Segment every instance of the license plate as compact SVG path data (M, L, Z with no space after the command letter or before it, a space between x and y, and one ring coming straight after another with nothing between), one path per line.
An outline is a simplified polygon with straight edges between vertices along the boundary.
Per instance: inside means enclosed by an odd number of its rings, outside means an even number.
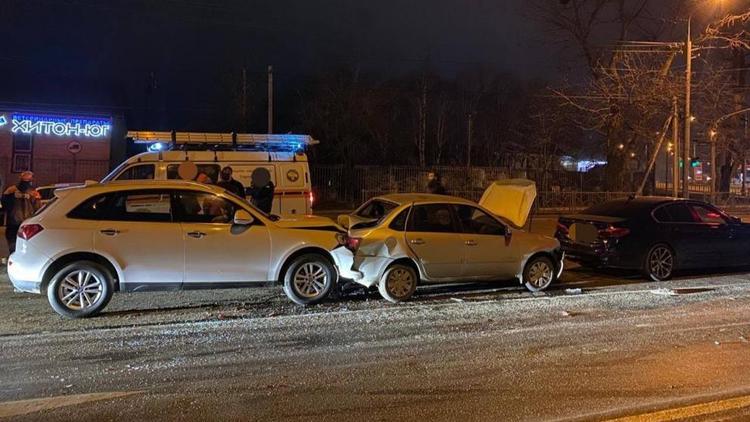
M587 244L592 243L598 239L598 229L593 224L583 223L575 223L570 227L569 234L571 239L578 243L583 243Z

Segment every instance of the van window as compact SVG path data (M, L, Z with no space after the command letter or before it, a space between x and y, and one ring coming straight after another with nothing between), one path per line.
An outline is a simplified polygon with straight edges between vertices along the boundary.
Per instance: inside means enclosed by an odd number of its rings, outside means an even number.
M221 166L217 164L200 164L196 163L198 173L204 173L210 178L212 183L214 184L218 183ZM169 164L167 167L167 179L182 179L179 175L178 170L180 164Z
M154 180L155 168L154 164L141 164L139 165L135 165L129 168L121 173L117 176L116 180Z

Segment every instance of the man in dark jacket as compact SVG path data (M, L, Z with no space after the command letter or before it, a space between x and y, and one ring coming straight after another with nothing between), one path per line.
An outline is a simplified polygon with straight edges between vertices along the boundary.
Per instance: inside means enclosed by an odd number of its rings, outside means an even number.
M446 191L443 185L439 174L435 172L428 173L428 178L427 191L433 194L446 195Z
M244 199L246 196L245 189L241 182L233 179L233 169L229 166L225 166L221 171L220 180L217 185L230 192Z
M272 209L275 187L271 179L270 173L266 168L258 167L252 172L252 181L249 190L249 194L252 199L252 203L261 210L270 215Z
M17 234L20 226L23 221L31 217L41 206L41 198L39 193L34 189L33 182L33 173L29 171L25 171L21 175L18 183L6 189L2 196L2 204L6 219L6 228L5 235L9 251L11 254L15 251Z

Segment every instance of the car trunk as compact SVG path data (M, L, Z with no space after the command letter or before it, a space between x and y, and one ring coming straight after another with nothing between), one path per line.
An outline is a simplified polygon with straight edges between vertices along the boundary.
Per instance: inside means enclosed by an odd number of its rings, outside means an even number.
M628 226L628 220L624 218L581 214L575 215L561 216L558 221L555 237L559 240L567 255L572 259L583 261L591 259L599 260L606 257L609 252L618 245L621 240L631 232Z

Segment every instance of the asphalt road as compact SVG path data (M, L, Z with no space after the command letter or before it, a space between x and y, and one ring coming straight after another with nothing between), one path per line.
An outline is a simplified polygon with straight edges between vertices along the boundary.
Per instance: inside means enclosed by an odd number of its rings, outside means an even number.
M560 282L544 294L530 294L515 283L471 284L420 289L412 302L399 305L386 304L376 293L359 291L308 309L291 305L279 288L116 295L103 315L87 320L64 320L53 313L42 296L13 293L5 275L0 273L0 419L15 420L497 420L749 420L750 411L750 273L684 275L670 282L648 283L634 275L618 273L603 274L572 267ZM531 228L545 232L554 226L554 219L540 219Z
M513 284L476 284L424 290L409 304L389 305L376 296L361 292L309 309L291 306L278 288L196 292L116 295L103 316L83 321L65 320L55 316L42 297L13 293L3 278L0 287L0 416L13 420L359 420L598 420L639 415L640 420L741 420L750 417L750 275L690 276L666 283L649 283L624 275L603 275L573 269L547 294L531 295ZM567 294L569 288L581 288L581 294Z

